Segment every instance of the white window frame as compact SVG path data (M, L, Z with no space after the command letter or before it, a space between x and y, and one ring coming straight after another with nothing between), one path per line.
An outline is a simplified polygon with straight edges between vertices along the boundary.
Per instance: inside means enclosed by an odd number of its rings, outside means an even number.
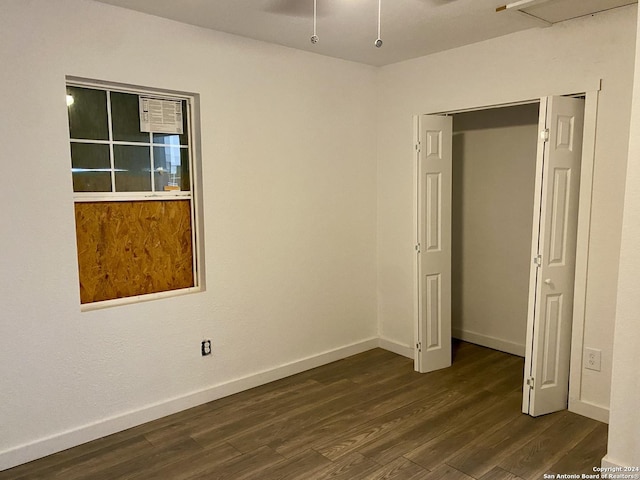
M185 288L81 304L81 311L91 311L115 306L131 304L204 291L203 264L203 256L200 205L202 196L197 187L202 184L199 180L201 163L200 158L199 122L195 112L198 111L199 98L197 94L121 84L67 76L65 86L94 89L105 91L107 95L107 107L109 140L72 139L69 134L69 158L71 158L71 143L105 144L109 145L110 153L111 171L115 172L113 145L148 146L150 149L150 159L153 166L154 147L170 146L177 147L173 145L153 143L153 133L149 132L150 138L149 143L143 142L117 141L113 140L113 129L111 107L111 92L126 93L167 100L185 100L187 107L186 115L188 130L188 143L186 147L188 152L190 191L165 191L119 192L115 191L115 175L111 174L112 192L73 192L74 203L91 202L182 200L190 200L191 209L192 260L194 286ZM155 182L153 171L151 174L152 190Z

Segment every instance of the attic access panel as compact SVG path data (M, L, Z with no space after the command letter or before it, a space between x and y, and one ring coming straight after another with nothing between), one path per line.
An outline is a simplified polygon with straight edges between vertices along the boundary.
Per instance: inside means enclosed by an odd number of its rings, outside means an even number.
M637 3L639 0L522 0L515 1L498 8L498 11L511 9L521 12L550 24L556 23L575 18Z

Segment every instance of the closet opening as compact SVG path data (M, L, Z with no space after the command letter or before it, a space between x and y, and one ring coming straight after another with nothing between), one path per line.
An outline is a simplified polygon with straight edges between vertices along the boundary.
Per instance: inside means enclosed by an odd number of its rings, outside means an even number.
M536 103L496 108L453 114L452 159L451 274L451 324L452 337L472 343L524 357L526 337L531 246L540 104Z

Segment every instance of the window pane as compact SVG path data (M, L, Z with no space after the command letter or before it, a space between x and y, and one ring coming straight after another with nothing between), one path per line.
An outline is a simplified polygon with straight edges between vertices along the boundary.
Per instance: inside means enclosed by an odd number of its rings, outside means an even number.
M187 117L188 116L187 109L187 102L182 100L183 124L183 134L179 135L178 134L156 133L153 134L153 143L159 144L178 145L188 145L188 140Z
M149 143L150 139L149 132L140 132L139 100L139 96L134 94L111 92L111 106L113 133L113 139L117 141L142 142Z
M145 146L114 145L115 186L117 192L128 191L151 191L150 148Z
M111 191L111 170L108 145L76 143L72 142L71 147L73 187L75 192L107 192Z
M67 98L70 138L75 139L108 140L107 104L105 91L75 87L67 87Z
M166 191L177 190L190 191L189 167L189 160L188 149L176 147L156 147L154 149L154 163L155 187L156 191Z

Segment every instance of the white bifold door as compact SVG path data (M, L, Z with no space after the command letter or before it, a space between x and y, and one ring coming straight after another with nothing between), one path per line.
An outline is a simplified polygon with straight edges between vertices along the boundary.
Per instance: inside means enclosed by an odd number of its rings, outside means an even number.
M416 248L418 259L418 314L419 318L416 360L416 371L427 372L451 366L451 212L452 182L452 116L422 115L419 120L418 165L418 236Z
M525 367L525 380L523 388L523 412L536 416L567 408L575 270L577 225L584 114L584 100L566 97L548 97L541 102L541 122L545 122L539 145L538 166L537 191L541 196L535 200L539 207L534 209L534 223L532 249L533 258L530 284Z
M532 251L523 398L523 411L535 416L567 408L577 224L577 217L584 108L584 100L566 97L544 97L540 104L540 131L533 216ZM418 118L417 169L417 305L418 317L415 365L417 372L427 372L451 366L451 207L452 185L452 116L423 115Z

